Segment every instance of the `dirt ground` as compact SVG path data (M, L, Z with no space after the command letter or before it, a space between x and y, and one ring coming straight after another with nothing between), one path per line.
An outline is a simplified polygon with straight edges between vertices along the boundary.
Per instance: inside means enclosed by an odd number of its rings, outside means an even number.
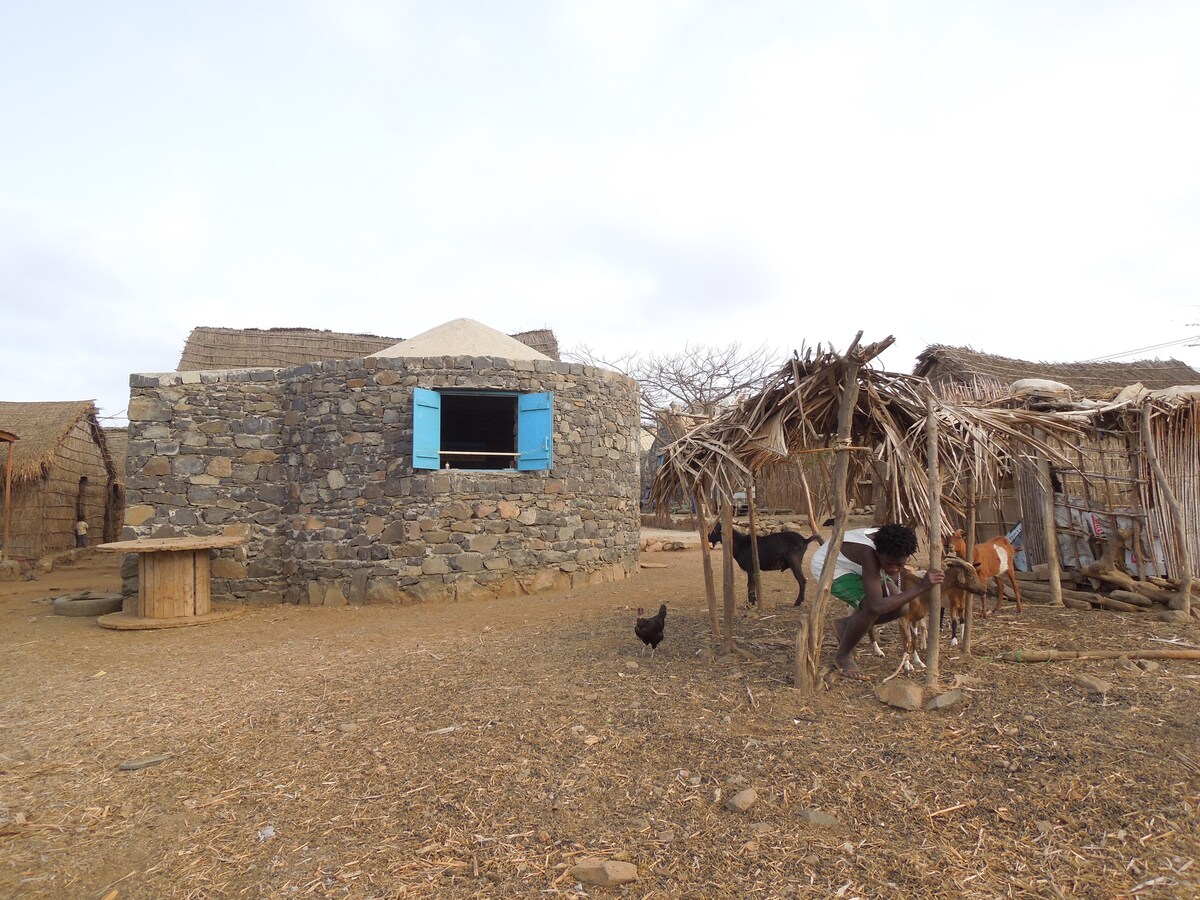
M902 711L879 703L871 686L836 678L815 698L791 688L791 649L799 617L790 573L763 574L776 608L762 615L739 604L736 654L725 657L710 635L699 549L645 554L642 561L662 565L621 583L518 599L411 607L254 608L233 619L202 627L126 632L101 629L92 619L53 616L48 598L73 589L117 587L119 558L104 553L30 581L0 585L0 896L25 898L446 897L616 896L645 898L1196 897L1200 891L1198 698L1200 663L1165 661L1148 671L1118 662L1005 663L997 656L1012 649L1149 649L1200 644L1200 628L1162 623L1145 614L1064 611L1030 605L979 622L972 659L942 646L943 687L960 684L965 701L942 712ZM613 889L580 885L569 869L586 856L636 864L637 881ZM634 609L669 605L665 642L652 657L633 636ZM879 680L896 666L899 639L887 625L884 660L859 652L860 665ZM726 809L725 800L749 787L758 799L745 813ZM1103 697L1075 682L1087 673L1113 685ZM119 765L163 756L159 763L127 772Z

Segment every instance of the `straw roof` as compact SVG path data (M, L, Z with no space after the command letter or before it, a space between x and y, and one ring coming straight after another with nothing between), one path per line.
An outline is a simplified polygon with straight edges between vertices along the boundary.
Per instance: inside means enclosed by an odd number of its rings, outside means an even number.
M61 443L81 419L90 418L92 429L103 450L105 445L96 417L97 411L93 401L15 402L0 401L0 429L17 434L18 440L11 445L13 453L12 474L14 484L42 477L52 463Z
M879 467L890 492L881 516L928 527L929 497L926 462L927 403L934 397L928 380L916 376L873 370L867 365L894 340L890 338L859 349L857 340L845 357L819 348L789 361L770 379L765 390L709 422L695 428L667 447L651 493L655 503L664 503L678 490L705 494L710 487L726 498L744 487L750 476L802 453L833 452L842 387L848 366L857 366L859 393L853 415L850 457L852 479ZM952 495L954 486L974 474L978 485L991 487L1016 450L1043 452L1058 461L1060 453L1033 436L1034 429L1065 439L1081 432L1083 424L1055 413L963 406L932 400L939 429L938 454L943 490Z
M373 354L378 357L429 357L458 355L496 357L515 360L550 359L546 355L513 338L472 319L458 318L442 324Z
M938 388L950 382L977 388L982 394L993 395L1007 390L1013 382L1021 379L1038 378L1066 384L1083 397L1107 398L1126 386L1139 382L1151 390L1200 383L1200 373L1178 360L1148 360L1121 363L1117 362L1053 363L1027 361L988 354L966 347L931 345L919 355L913 374L927 378Z
M186 342L177 371L187 371L263 367L286 367L324 360L363 358L401 342L402 338L302 328L241 329L200 326L193 329ZM535 330L510 335L515 339L553 359L559 359L557 340L551 330Z

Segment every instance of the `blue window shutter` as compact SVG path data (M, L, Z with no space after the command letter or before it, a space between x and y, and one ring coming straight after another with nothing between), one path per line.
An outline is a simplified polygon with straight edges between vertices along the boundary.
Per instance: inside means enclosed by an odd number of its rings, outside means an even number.
M547 470L552 467L553 393L537 393L520 395L518 399L518 434L517 447L519 455L517 469L522 471Z
M414 387L413 394L413 469L440 469L440 454L441 395L435 391Z

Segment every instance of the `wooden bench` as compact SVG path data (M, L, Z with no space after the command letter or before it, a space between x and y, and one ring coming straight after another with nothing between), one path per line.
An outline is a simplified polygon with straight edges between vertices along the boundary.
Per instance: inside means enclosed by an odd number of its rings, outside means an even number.
M136 614L110 614L114 621L144 620L148 623L196 624L213 616L211 601L211 550L236 546L244 542L244 537L233 535L215 535L190 537L148 538L100 544L96 549L103 551L138 554L138 598Z

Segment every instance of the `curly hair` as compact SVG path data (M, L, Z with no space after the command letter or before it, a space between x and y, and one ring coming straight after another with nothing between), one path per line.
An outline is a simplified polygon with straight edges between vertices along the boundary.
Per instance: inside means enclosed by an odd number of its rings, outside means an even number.
M913 555L918 550L918 540L915 531L910 527L899 524L889 524L881 527L874 533L873 540L877 553L897 559L904 559Z

